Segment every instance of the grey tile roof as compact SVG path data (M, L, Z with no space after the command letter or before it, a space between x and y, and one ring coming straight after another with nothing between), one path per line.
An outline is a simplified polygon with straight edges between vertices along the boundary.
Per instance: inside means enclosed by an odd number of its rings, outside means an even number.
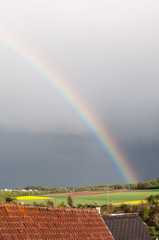
M111 215L102 215L102 217L105 223L116 240L152 240L152 239L146 227L139 216L137 215L139 214L113 214Z

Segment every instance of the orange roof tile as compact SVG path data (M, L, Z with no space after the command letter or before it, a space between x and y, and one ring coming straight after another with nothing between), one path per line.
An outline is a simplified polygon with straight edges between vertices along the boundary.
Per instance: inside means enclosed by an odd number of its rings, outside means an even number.
M51 208L28 206L22 206L14 204L0 204L0 239L6 240L35 239L87 239L112 240L114 239L98 212L94 209L83 209L61 208Z

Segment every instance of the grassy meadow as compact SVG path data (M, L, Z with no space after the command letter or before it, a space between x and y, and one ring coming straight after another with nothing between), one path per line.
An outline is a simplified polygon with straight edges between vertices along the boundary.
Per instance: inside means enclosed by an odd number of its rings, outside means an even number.
M113 203L121 203L135 201L143 200L149 196L159 194L159 189L155 189L157 190L149 190L135 191L123 192L119 192L111 193L111 191L107 193L101 194L89 195L72 197L73 199L74 205L75 207L78 203L85 204L90 204L96 202L98 202L99 205L103 205L111 201ZM53 201L54 202L54 206L58 206L61 202L67 203L67 196L56 196L58 195L50 196L46 195L48 196L40 195L42 196L29 196L25 197L17 198L19 202L23 202L26 204L31 204L34 202L41 203L49 199Z

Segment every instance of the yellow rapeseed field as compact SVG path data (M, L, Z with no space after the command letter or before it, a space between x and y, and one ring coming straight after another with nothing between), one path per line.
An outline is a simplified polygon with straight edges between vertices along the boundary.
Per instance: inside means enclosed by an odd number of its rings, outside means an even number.
M148 201L146 200L140 200L136 201L125 202L119 203L114 203L114 205L128 204L135 204L146 203Z
M53 199L49 197L32 196L21 196L16 198L18 199L16 200L42 200L45 199L43 200L49 199Z

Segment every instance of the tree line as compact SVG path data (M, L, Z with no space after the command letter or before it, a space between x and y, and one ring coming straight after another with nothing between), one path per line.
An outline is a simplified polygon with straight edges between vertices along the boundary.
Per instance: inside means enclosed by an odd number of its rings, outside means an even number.
M55 187L37 186L27 186L26 185L25 190L34 190L53 193L67 193L72 192L91 191L105 191L110 190L108 191L115 190L125 189L130 190L135 190L154 189L159 189L159 178L158 178L154 180L145 181L136 183L120 184L115 184L111 185L109 184L97 185L78 187L69 187L65 188L61 187Z

